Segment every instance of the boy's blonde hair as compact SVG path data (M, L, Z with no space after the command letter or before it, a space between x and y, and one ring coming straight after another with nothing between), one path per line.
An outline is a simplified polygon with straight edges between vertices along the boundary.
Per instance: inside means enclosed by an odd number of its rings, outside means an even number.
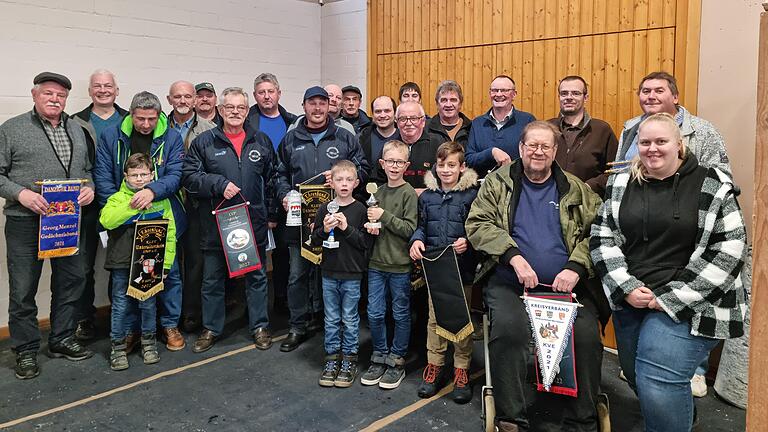
M398 150L404 153L407 159L410 152L408 145L401 141L397 140L393 140L384 144L382 151L382 158L390 151L394 150Z
M357 178L357 169L356 165L352 162L348 160L341 160L334 164L331 169L331 173L332 177L336 174L343 171L348 171L354 174L355 178Z

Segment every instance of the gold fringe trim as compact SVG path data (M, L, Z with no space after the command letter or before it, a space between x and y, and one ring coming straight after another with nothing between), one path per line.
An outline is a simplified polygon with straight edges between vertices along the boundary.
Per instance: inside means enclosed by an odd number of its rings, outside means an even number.
M78 247L72 247L68 248L64 248L44 251L38 251L38 258L39 260L48 258L52 258L72 256L78 253L79 249Z
M164 282L160 282L149 290L147 291L142 291L135 288L129 285L127 290L126 295L134 298L140 301L145 301L164 289Z
M437 325L435 330L436 334L452 342L459 342L470 336L474 331L474 327L471 319L470 322L459 331L455 334Z
M322 254L315 254L302 247L301 250L301 256L309 261L314 264L320 264L322 261Z

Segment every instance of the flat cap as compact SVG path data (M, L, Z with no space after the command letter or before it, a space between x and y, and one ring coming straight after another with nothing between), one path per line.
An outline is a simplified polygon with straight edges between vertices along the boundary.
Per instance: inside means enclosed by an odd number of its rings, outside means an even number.
M52 81L59 84L68 90L71 90L72 84L70 80L65 76L57 73L51 72L43 72L35 76L33 80L33 84L36 85L46 82Z
M214 86L210 83L208 82L204 82L197 84L195 87L195 91L198 92L201 90L208 90L214 93L216 93Z
M358 87L351 85L349 85L342 88L342 94L348 92L353 92L357 94L362 98L362 94L360 89Z
M329 99L328 93L322 87L314 86L307 89L304 94L303 101L305 101L313 97L319 96L324 98Z

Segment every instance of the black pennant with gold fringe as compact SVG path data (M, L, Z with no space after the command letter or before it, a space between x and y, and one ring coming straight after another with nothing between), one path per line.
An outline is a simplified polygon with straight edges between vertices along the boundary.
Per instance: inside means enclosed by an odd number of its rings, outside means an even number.
M422 262L424 278L433 304L436 322L436 333L440 336L453 342L458 342L470 336L474 330L465 296L459 267L455 252L451 245L443 249L424 252Z

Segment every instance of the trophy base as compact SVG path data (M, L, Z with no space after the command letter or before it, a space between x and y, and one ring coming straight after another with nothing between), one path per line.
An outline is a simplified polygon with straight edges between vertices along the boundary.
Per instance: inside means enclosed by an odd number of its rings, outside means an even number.
M376 229L376 228L380 229L382 227L381 222L368 222L363 225L367 228Z
M332 249L339 248L339 242L337 241L332 241L326 240L324 241L323 242L323 247L325 248Z

